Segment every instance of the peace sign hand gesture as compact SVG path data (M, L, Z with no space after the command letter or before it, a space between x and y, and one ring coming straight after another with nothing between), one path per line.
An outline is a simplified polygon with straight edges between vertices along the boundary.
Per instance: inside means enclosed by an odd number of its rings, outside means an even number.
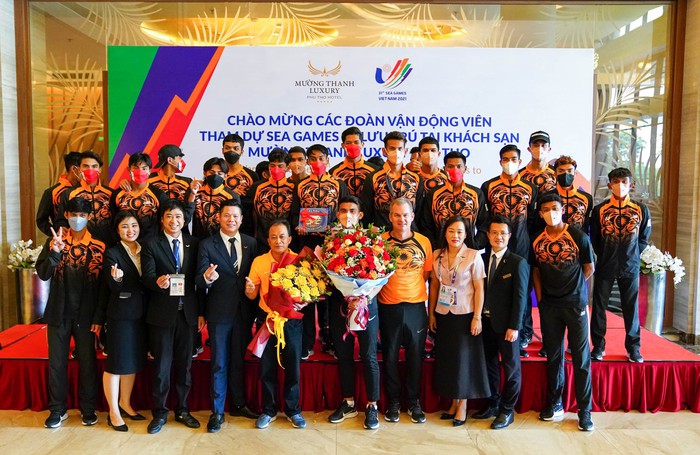
M58 233L51 227L52 239L50 245L51 250L57 253L62 253L65 243L62 238L62 227L60 227Z

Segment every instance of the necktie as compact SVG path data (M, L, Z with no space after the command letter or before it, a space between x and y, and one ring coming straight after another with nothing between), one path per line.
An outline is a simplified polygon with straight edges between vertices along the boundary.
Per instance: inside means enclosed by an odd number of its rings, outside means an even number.
M236 272L238 272L238 265L239 267L237 253L235 245L236 240L235 238L231 238L229 239L230 245L230 255L231 261Z
M180 262L179 247L179 241L178 239L174 239L172 240L173 250L173 256L175 261L176 267L176 273L178 273L179 274L181 266Z
M496 254L492 254L491 259L490 268L489 266L488 283L486 284L490 284L492 280L492 277L495 275L497 263L497 259Z

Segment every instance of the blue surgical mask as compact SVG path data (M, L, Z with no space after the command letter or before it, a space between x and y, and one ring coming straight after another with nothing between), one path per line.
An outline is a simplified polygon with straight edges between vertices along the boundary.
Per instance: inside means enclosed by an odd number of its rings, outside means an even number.
M78 232L83 230L86 226L88 222L87 218L77 216L73 216L68 219L68 222L70 227L74 232Z

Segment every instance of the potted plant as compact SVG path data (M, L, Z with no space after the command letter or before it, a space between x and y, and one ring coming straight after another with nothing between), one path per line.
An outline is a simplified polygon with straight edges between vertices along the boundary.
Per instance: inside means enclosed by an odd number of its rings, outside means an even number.
M674 288L680 283L685 274L685 270L682 260L658 249L656 246L650 244L641 252L639 294L639 315L642 326L660 336L663 323L666 289L666 275L669 271L673 273Z
M18 294L17 305L18 323L28 324L34 322L42 317L47 302L50 283L50 280L46 282L40 280L36 273L35 266L37 259L42 250L42 246L32 248L32 240L25 241L21 240L12 244L8 260L8 268L16 271Z

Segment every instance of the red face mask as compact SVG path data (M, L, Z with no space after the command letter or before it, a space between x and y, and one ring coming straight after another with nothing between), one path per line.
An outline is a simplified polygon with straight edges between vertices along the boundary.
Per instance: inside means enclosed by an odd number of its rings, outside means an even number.
M182 159L181 159L176 167L176 171L177 173L181 173L184 172L186 166L186 162Z
M100 172L98 170L94 169L83 169L82 172L84 178L87 183L91 185L92 184L96 182L99 178L99 176Z
M324 174L326 170L326 162L317 161L310 164L312 171L315 175L320 176Z
M346 152L347 157L351 159L355 159L360 156L361 152L361 149L359 145L355 144L349 144L345 146Z
M277 167L270 167L269 170L271 178L275 181L279 181L283 179L285 177L285 173L286 173L284 169Z
M136 184L141 184L147 182L149 175L149 171L147 170L140 169L136 169L131 171L131 175L133 180Z
M450 182L452 183L456 183L462 180L464 174L463 170L456 168L452 168L447 170L448 177Z

